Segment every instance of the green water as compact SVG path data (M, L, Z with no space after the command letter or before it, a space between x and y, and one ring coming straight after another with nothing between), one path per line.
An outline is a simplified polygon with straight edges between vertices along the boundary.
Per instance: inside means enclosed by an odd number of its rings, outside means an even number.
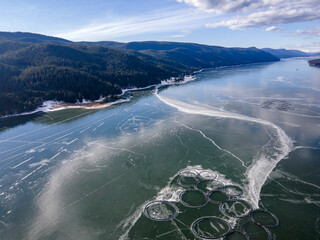
M250 217L238 218L227 216L223 211L234 217L247 213L248 208L268 210L279 219L279 226L267 229L272 239L320 239L320 69L309 67L305 59L295 59L275 63L248 65L207 70L197 73L194 81L181 85L131 92L132 101L103 110L66 110L0 120L0 239L179 239L198 239L190 227L199 217L212 216L223 220L207 219L195 224L196 231L217 236L224 234L229 227L239 231L246 230L252 239L267 239L267 233L263 228L253 224L243 225L251 221ZM193 189L198 182L201 190L208 192L224 185L234 185L240 187L243 204L231 202L224 204L228 207L222 211L219 203L209 201L201 207L184 206L181 200L195 206L206 202L205 196ZM173 220L157 221L147 218L143 212L146 205L155 200L167 200L180 210ZM148 209L152 216L169 217L174 215L175 208L165 204L157 204ZM224 193L238 195L236 187L211 195L217 202L226 200ZM202 177L188 176L179 180L181 170L198 173L206 169ZM215 183L199 182L209 177L218 176ZM257 220L272 223L273 218ZM182 195L184 190L193 190Z

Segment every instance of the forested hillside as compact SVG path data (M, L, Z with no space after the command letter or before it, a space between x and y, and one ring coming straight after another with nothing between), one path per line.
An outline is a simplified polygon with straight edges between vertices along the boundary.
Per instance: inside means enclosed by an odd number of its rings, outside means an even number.
M229 48L191 43L165 42L157 42L153 41L124 43L110 42L107 41L103 42L82 42L81 44L87 45L106 46L121 49L132 50L163 60L176 62L188 68L196 70L200 68L210 68L214 67L235 65L252 63L265 62L278 61L279 59L271 54L256 48Z
M22 42L42 43L46 43L65 44L72 43L72 41L60 38L48 36L39 34L22 32L0 32L0 39L10 40Z
M4 115L33 110L42 104L43 101L50 100L59 100L72 103L84 99L94 100L102 96L112 95L121 93L121 88L133 86L142 87L157 83L172 76L180 77L191 72L188 69L176 67L153 59L147 55L146 61L141 60L137 57L125 51L102 47L88 46L24 43L5 40L0 41L0 115ZM144 58L141 54L140 58Z
M261 62L278 61L279 59L270 54L255 48L227 48L187 43L159 42L136 42L128 43L106 42L89 43L85 42L77 43L63 39L30 33L16 33L0 32L0 116L34 110L46 100L59 100L72 103L85 99L94 100L104 96L119 94L122 88L135 87L143 87L159 83L163 80L173 77L182 79L184 75L190 74L195 70L214 67Z

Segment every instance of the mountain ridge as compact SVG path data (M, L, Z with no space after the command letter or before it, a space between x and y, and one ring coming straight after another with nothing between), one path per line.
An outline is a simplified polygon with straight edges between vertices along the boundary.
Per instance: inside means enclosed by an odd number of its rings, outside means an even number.
M0 39L6 39L18 41L23 42L42 43L48 43L65 44L72 43L72 41L61 38L50 36L45 35L36 33L26 32L0 32Z
M262 50L268 52L273 55L279 58L285 58L302 57L309 57L313 56L320 55L320 53L319 52L309 53L298 50L279 49L266 48L262 48Z

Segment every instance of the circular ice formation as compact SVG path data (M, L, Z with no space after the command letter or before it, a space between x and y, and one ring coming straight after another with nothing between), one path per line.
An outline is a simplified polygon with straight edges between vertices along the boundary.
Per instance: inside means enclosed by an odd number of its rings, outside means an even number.
M268 211L259 209L255 210L253 210L250 214L250 215L252 222L263 225L263 226L271 228L276 227L279 225L279 221L277 217L272 213ZM275 222L273 224L267 223L265 222L268 222L268 218L272 220L271 221ZM260 214L260 218L259 220L259 216Z
M206 180L213 180L217 179L218 175L215 173L209 170L204 170L200 172L199 171L198 175L201 179Z
M231 217L237 218L241 218L245 217L249 215L252 209L252 207L249 203L244 200L240 199L230 199L220 204L220 211L225 215Z
M167 221L172 220L178 215L179 211L179 209L172 203L168 201L161 200L157 200L149 203L145 206L144 211L144 215L148 218L155 221Z
M178 173L180 177L197 177L198 174L197 171L187 169L179 171L179 173Z
M217 239L225 237L231 230L231 228L229 224L224 220L223 219L211 216L206 216L208 217L203 217L199 218L192 223L191 228L192 231L194 235L200 238L207 239Z
M177 181L177 182L180 186L188 188L192 188L196 187L197 183L198 183L198 179L194 177L179 177Z
M272 240L272 235L268 228L265 227L265 226L257 224L258 223L251 222L247 222L242 226L242 230L245 235L250 239L252 239L252 236L255 236L254 240L255 239L257 238L263 240L260 235L263 234L264 234L266 238L264 239L268 240ZM257 229L253 230L250 234L250 230L246 229L247 228L251 227L250 226ZM261 232L260 234L259 231L256 230L260 230ZM258 234L258 238L257 236Z
M186 190L182 192L181 193L179 196L180 201L184 206L192 208L200 208L206 205L208 201L208 198L206 194L199 190Z
M224 202L228 200L229 198L229 196L225 193L219 190L215 190L211 191L207 193L208 198L208 202L209 201L213 203L219 204Z

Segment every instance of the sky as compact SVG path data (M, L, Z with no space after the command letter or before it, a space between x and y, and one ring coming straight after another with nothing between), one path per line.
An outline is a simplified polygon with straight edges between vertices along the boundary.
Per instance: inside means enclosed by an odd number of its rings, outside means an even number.
M311 52L320 51L320 0L185 0L50 0L0 0L0 31L16 31L37 33L65 38L74 41L118 41L122 42L154 40L159 41L169 41L188 42L229 47L250 47L265 48L263 47L295 49Z

